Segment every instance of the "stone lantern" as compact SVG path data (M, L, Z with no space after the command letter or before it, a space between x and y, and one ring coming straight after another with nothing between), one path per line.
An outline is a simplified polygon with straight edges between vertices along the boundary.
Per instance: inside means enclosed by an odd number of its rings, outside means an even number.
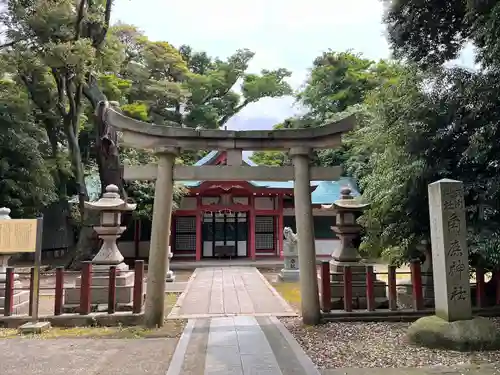
M124 201L119 194L119 188L115 185L108 185L101 199L95 202L85 202L85 207L90 210L98 211L100 214L100 223L93 228L103 242L101 248L92 260L92 279L91 304L96 305L106 305L108 300L109 270L111 266L115 266L117 270L116 281L116 301L118 308L132 305L133 301L133 294L134 276L133 272L124 272L129 270L128 266L123 262L124 258L117 245L117 240L127 228L121 225L122 216L125 212L129 212L135 210L137 204L131 204ZM74 288L65 288L65 306L68 308L79 305L80 295L79 288L81 284L81 278L78 277Z
M95 202L84 202L87 209L100 212L100 225L93 227L93 228L103 242L99 251L92 260L95 270L108 270L110 266L116 266L118 270L128 270L128 266L123 262L124 258L117 246L117 240L126 229L121 223L123 213L132 211L136 209L136 204L131 204L126 202L120 197L117 185L108 185L101 199Z
M322 209L334 211L336 215L336 225L331 228L339 238L340 242L339 246L333 251L330 263L330 269L333 274L331 288L333 302L340 301L343 296L343 274L344 266L350 266L352 273L352 295L354 300L357 301L358 308L366 307L366 269L367 263L361 263L361 257L358 251L359 238L362 227L356 221L356 215L369 207L370 203L365 203L353 198L350 187L343 187L341 190L341 198L330 205L323 205ZM377 302L386 301L386 283L376 279L374 281L374 293Z

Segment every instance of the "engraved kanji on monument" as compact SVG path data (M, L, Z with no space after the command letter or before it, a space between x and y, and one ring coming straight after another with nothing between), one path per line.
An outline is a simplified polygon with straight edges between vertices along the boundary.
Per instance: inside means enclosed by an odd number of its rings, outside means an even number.
M463 186L462 182L449 179L443 179L428 185L432 254L434 281L435 305L436 315L447 321L467 320L472 318L467 241L466 240L466 224Z

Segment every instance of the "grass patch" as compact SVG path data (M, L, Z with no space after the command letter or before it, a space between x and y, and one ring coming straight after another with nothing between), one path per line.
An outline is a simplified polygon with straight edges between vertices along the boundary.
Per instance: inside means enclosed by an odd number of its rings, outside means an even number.
M301 299L300 286L298 282L275 282L271 284L276 290L290 305L295 311L300 311L301 305Z
M105 339L139 339L159 337L171 338L175 338L179 337L183 330L185 325L185 320L166 320L162 328L151 329L140 326L126 327L122 326L112 327L101 327L97 326L77 327L66 328L54 327L49 330L38 335L20 335L16 329L8 329L4 328L0 329L0 339L21 337L26 338L51 339L64 338L82 338ZM165 298L165 315L166 317L175 304L180 294L176 293L166 293Z

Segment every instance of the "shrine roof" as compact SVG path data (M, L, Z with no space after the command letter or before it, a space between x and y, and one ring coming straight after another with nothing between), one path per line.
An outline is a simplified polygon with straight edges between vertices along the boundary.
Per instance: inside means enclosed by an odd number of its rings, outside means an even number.
M342 188L348 186L351 190L354 197L359 196L360 194L356 181L352 178L346 177L342 177L338 180L334 181L311 181L310 185L317 188L311 193L311 199L313 204L330 204L339 199L341 195L340 192ZM294 181L247 181L257 188L280 189L293 189L294 185ZM220 155L221 151L212 151L193 165L198 166L208 165L215 160ZM179 181L187 187L198 187L203 181ZM258 166L250 159L250 155L244 153L242 157L244 163L250 166Z
M196 166L202 166L208 164L216 159L222 152L223 151L219 151L215 150L210 152L194 164ZM244 162L245 163L250 166L257 166L257 164L250 159L250 155L244 152L243 151L242 158Z

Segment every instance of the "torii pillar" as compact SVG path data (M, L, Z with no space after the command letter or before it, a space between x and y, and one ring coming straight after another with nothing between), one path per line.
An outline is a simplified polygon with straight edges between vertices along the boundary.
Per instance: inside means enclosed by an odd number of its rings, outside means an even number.
M311 149L307 148L292 148L289 153L293 162L295 175L294 180L294 193L296 225L298 240L298 246L300 270L301 307L302 313L303 323L309 325L315 325L319 323L321 319L317 278L316 258L313 215L312 210L310 180L310 159Z
M147 290L145 304L145 311L144 322L147 327L163 327L164 318L165 282L168 270L170 233L173 200L174 178L174 169L175 159L179 152L178 148L165 148L160 150L155 150L158 157L158 169L155 189L151 238L149 256L148 267Z

